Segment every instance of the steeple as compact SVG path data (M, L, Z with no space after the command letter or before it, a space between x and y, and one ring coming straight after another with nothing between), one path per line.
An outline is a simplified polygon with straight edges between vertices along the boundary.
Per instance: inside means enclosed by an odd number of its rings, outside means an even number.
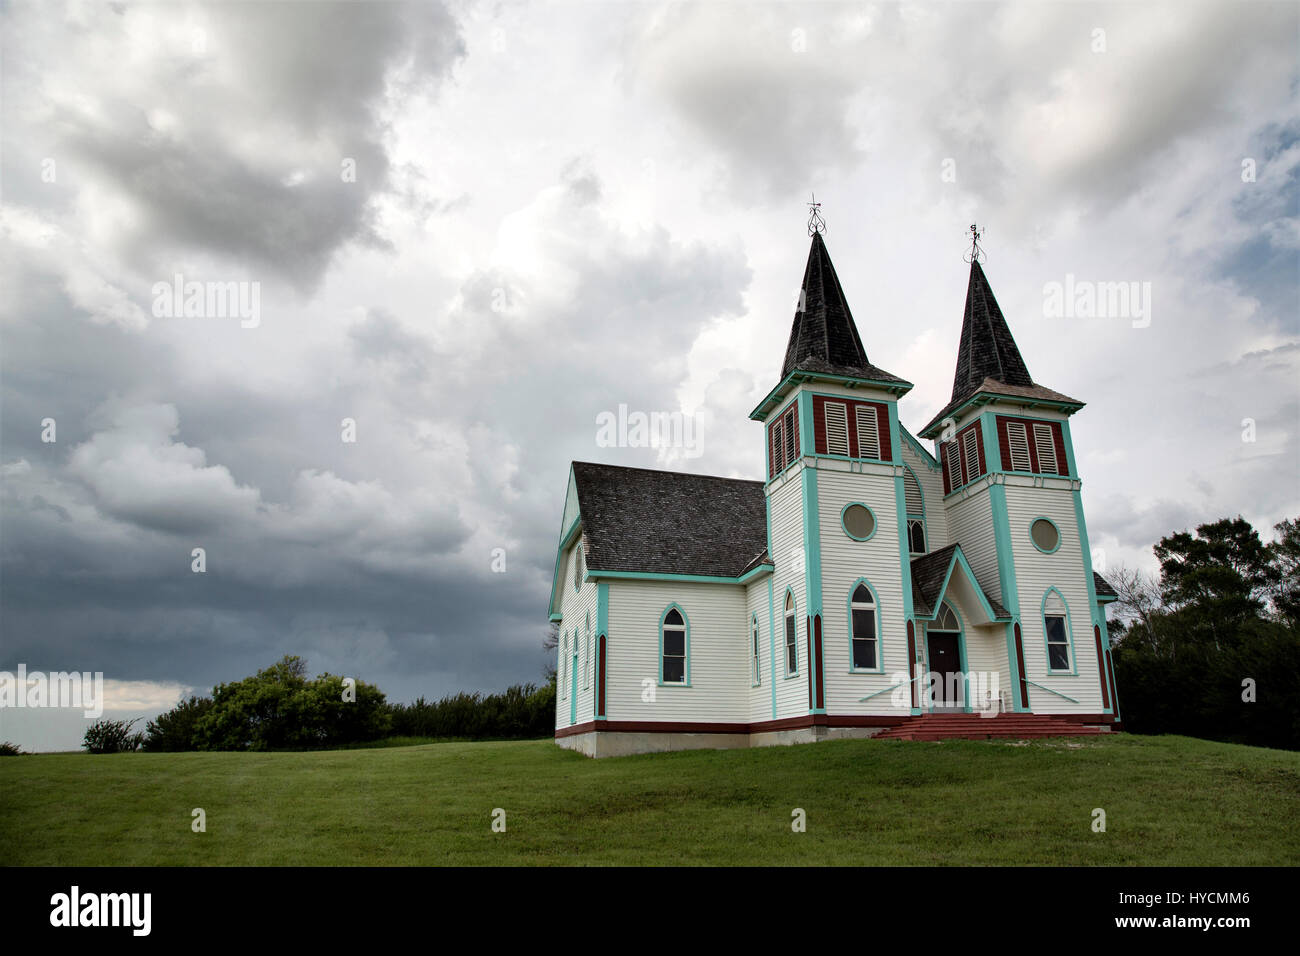
M903 381L869 363L845 296L820 231L813 232L800 298L800 305L795 315L781 373L782 380L795 371L895 382Z
M1008 385L1030 387L1034 384L977 257L972 257L965 310L951 400L956 402L976 392L987 378Z
M1082 402L1034 382L980 264L983 255L978 243L981 232L972 225L973 247L965 258L970 262L970 273L957 361L950 401L918 434L924 438L934 437L947 417L980 396L979 403L1000 399L1012 401L1022 406L1049 405L1070 414L1084 406Z

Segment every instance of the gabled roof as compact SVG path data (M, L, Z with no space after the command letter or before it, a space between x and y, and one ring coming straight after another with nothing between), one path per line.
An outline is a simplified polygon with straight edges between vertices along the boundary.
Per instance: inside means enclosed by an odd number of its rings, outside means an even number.
M584 558L589 571L683 574L737 577L766 563L766 502L763 482L580 462L572 463L584 542Z
M1063 406L1069 412L1081 407L1084 403L1035 383L1032 378L980 264L978 259L972 261L956 368L950 401L918 434L928 438L931 429L977 395L1009 397Z
M872 365L868 359L846 299L820 232L814 232L803 281L799 308L795 315L781 373L782 381L794 372L800 371L859 379L907 384L904 380Z
M934 616L945 596L953 568L960 567L968 575L971 584L987 603L991 618L999 620L1011 620L1011 614L996 600L986 592L974 577L958 543L954 543L911 561L914 614L919 618L929 618Z
M1094 589L1098 601L1102 603L1110 602L1118 600L1118 595L1113 586L1102 577L1101 575L1094 571L1093 573Z

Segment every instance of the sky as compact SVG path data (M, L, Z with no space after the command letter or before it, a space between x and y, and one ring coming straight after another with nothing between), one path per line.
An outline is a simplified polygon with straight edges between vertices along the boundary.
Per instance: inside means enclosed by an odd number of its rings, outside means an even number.
M1099 564L1155 569L1151 547L1162 535L1240 513L1270 539L1275 522L1300 515L1300 8L1292 3L890 3L44 2L14 0L0 10L0 670L104 672L109 716L146 716L298 653L312 671L358 676L400 701L543 680L547 604L569 465L574 459L761 479L764 439L748 414L777 382L808 250L807 201L822 202L826 241L872 363L916 384L899 405L904 425L917 431L950 397L967 278L968 225L984 227L985 270L1035 381L1088 403L1071 421L1088 529ZM76 749L85 720L79 711L0 709L0 737L31 750ZM620 410L684 415L695 441L671 447L611 447L597 423ZM1051 308L1049 290L1134 282L1135 301L1119 316Z

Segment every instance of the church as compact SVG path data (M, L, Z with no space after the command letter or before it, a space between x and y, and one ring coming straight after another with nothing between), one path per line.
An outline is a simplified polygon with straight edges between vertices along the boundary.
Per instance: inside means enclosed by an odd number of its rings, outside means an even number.
M1059 736L1117 730L1120 719L1104 610L1116 593L1093 569L1069 420L1084 404L1033 380L981 266L979 244L974 242L951 401L914 435L900 422L899 405L912 383L870 363L818 225L814 225L802 287L778 382L748 416L763 426L766 479L754 481L580 462L570 465L548 615L558 629L556 743L591 756L808 742L845 737L920 739Z

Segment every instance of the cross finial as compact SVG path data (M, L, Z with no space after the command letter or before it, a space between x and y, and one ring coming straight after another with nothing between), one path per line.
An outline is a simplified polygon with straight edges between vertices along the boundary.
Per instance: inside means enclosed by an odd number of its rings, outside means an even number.
M806 204L809 208L808 232L809 236L819 233L824 232L826 228L826 223L820 212L821 204L815 201L815 194L810 194L813 200Z
M972 263L976 261L986 259L986 255L979 243L983 235L985 230L974 224L969 227L972 245L970 250L963 255L963 260Z

